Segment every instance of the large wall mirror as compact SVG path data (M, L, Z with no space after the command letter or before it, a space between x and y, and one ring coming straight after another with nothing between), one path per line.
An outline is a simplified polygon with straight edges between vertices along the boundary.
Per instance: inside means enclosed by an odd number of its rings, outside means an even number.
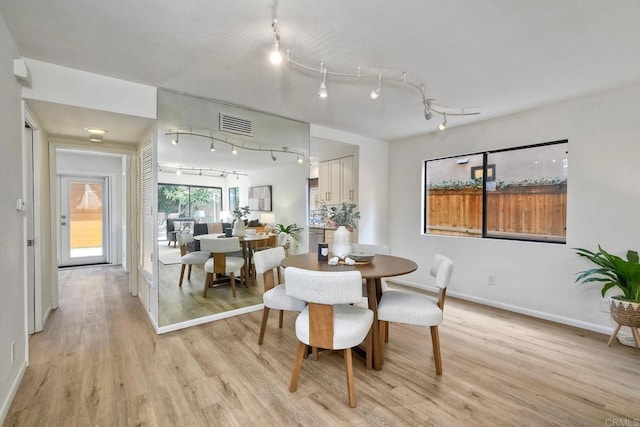
M164 90L158 90L157 182L158 200L157 213L158 231L156 252L158 256L157 270L159 303L158 322L159 327L179 324L186 326L195 319L224 317L245 312L262 303L262 282L250 279L244 287L237 284L235 298L229 285L223 284L209 288L205 298L203 294L205 277L203 266L193 266L190 279L185 272L181 287L179 283L181 269L180 252L175 233L207 230L213 233L232 221L230 213L234 206L249 206L249 188L270 187L270 216L259 210L252 210L246 219L259 221L261 217L271 217L275 224L297 224L304 227L297 250L305 253L308 249L308 241L306 187L309 174L309 124L303 123L232 105Z

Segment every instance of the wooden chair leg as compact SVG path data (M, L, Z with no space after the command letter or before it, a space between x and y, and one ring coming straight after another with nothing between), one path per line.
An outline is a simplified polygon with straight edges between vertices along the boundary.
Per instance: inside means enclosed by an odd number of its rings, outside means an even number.
M319 357L318 352L318 347L312 347L312 357L314 361L317 361Z
M208 288L209 288L213 280L213 273L207 273L205 279L203 295L203 297L207 297Z
M389 331L388 322L384 322L387 323L387 327L385 329L384 341L386 344L389 340Z
M608 342L608 346L611 346L612 343L615 338L619 332L621 328L621 326L619 323L616 328L610 338Z
M442 366L440 348L438 328L436 324L436 326L430 326L430 330L431 334L433 350L435 364L436 366L436 373L441 376L442 372Z
M279 328L282 328L283 326L283 320L284 310L280 310L279 313Z
M182 264L181 269L180 277L179 282L179 287L181 287L183 282L183 280L185 269L186 264Z
M365 340L366 356L366 369L371 370L373 366L373 334L372 327L369 331ZM382 344L381 348L384 350L384 346ZM382 354L384 355L384 351Z
M236 295L236 290L235 277L233 272L231 273L230 274L231 286L232 290L232 294L235 299Z
M297 389L297 385L300 371L303 359L305 354L307 350L307 346L304 343L300 342L297 351L291 378L290 387L290 392L295 392Z
M264 336L269 315L270 310L269 308L265 306L263 310L263 315L260 330L258 345L262 345Z
M188 280L192 279L191 278L192 266L194 265L190 264L189 263L188 273L187 278L188 276Z
M387 331L388 331L389 323L386 321L379 321L379 333L380 337L379 338L381 342L386 342L388 341L384 340L385 336L388 336Z
M356 408L356 398L355 393L353 371L352 356L352 352L351 348L344 349L345 364L347 379L348 399L350 408Z

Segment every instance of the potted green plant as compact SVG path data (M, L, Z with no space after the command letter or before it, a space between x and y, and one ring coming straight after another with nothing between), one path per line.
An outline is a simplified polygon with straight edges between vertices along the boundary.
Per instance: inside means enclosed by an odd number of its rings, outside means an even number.
M286 226L282 224L276 224L276 232L277 234L285 236L282 240L279 239L280 244L284 246L287 251L291 248L291 252L296 252L299 241L299 232L303 230L303 227L296 226L298 225L294 223Z
M601 283L602 287L601 293L603 298L611 288L617 288L623 294L610 297L610 308L611 316L618 324L610 343L618 332L621 326L631 326L636 341L636 345L640 346L640 337L635 328L640 327L640 260L637 252L632 250L627 251L626 259L609 253L598 244L598 251L594 252L581 248L574 248L579 256L583 257L594 263L597 267L577 273L576 282L582 282L582 284Z
M333 242L331 250L334 256L338 256L340 258L344 258L351 253L352 246L351 231L357 227L357 222L360 218L360 213L356 208L356 204L348 203L342 203L341 205L329 207L325 204L321 204L321 209L326 220L330 224L336 225L338 228L334 233Z
M250 215L250 210L249 206L242 206L244 207L239 207L232 211L232 215L235 219L233 226L232 236L243 237L245 234L245 224L244 219Z

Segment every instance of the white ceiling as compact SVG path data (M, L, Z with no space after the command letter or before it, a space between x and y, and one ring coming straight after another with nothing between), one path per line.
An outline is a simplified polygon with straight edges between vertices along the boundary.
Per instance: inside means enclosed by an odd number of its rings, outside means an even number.
M399 75L406 71L410 80L423 82L428 96L444 106L478 108L483 114L465 118L448 117L449 126L496 117L640 81L640 3L636 0L450 0L407 0L395 2L375 0L203 1L181 2L165 0L92 1L80 0L52 1L1 0L0 9L22 56L109 76L229 102L299 120L387 140L434 131L441 118L425 121L421 97L415 90L396 84L383 84L382 96L375 102L367 97L376 82L328 78L329 98L320 100L317 95L321 75L284 66L276 67L267 62L272 45L271 21L276 16L280 22L281 44L297 60L317 68L322 60L330 71L354 72L358 65L369 71ZM59 117L73 115L69 109L55 112L55 105L35 106L37 116L57 135L72 132ZM85 127L96 124L68 121L70 125Z

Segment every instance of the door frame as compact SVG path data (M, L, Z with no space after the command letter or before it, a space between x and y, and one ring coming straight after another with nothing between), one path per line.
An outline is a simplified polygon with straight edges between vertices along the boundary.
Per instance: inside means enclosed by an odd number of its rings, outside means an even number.
M23 220L23 232L24 238L22 243L24 258L24 282L27 306L25 312L28 317L27 326L29 334L42 331L47 318L53 308L51 303L46 312L42 316L43 296L42 284L42 246L44 242L42 238L40 199L41 193L40 185L42 161L38 143L42 137L40 126L31 113L23 99L22 104L23 119L20 124L23 129L26 122L32 130L31 150L27 150L25 146L24 133L22 142L23 158L23 175L28 171L27 162L31 162L32 176L30 180L24 175L23 180L23 201L29 195L33 197L32 202L33 238L35 242L33 247L34 255L33 261L34 277L33 289L30 289L28 278L29 262L27 242L27 225L28 217L25 213ZM29 295L33 292L33 306L31 303ZM31 189L26 188L31 180Z
M115 251L115 245L113 240L115 232L114 214L113 191L114 174L78 172L68 172L66 171L57 173L57 216L58 220L57 223L59 239L58 240L58 267L91 265L92 264L112 264L117 258ZM63 260L62 253L62 247L63 237L60 232L61 231L60 218L62 207L61 198L63 194L62 189L62 181L66 178L76 178L79 180L100 180L104 183L103 188L103 204L106 203L107 209L103 210L102 227L103 249L103 255L99 258L104 258L104 261L96 262L89 261L85 263L64 265L60 265ZM70 225L70 218L66 218ZM93 257L84 257L88 259Z

